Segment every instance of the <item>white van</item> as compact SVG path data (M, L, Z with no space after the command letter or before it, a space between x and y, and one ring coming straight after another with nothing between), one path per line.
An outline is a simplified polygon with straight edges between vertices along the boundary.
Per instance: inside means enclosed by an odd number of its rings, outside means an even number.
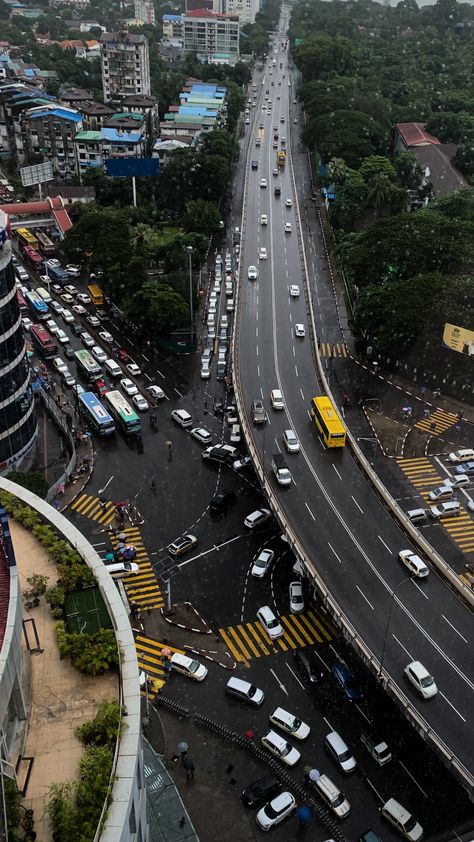
M234 697L241 701L247 702L256 706L260 706L264 700L264 695L263 691L252 684L240 678L233 676L227 682L225 690L226 694Z
M324 745L325 749L336 762L342 771L346 773L352 772L356 768L357 764L348 747L337 731L333 731L326 736Z
M322 774L313 784L315 790L318 795L326 804L333 813L340 819L345 818L351 813L351 807L343 793L326 774Z
M195 659L193 659L181 653L173 653L170 660L172 669L188 677L197 681L203 681L208 673L208 668Z
M107 359L104 364L104 366L107 372L112 378L116 378L122 376L123 373L121 367L112 359Z
M308 725L293 714L280 707L276 707L269 716L269 719L272 724L299 740L304 740L309 736L310 730L310 726Z
M419 556L410 550L407 549L399 551L399 559L410 571L415 577L422 578L428 576L429 570L427 566Z
M381 807L381 815L385 818L400 832L403 837L411 842L419 842L423 836L423 829L419 824L403 806L392 797Z
M107 570L111 576L115 579L125 578L129 576L138 574L140 569L138 565L134 562L123 561L118 563L108 564L106 566Z
M50 294L45 288L41 287L37 288L37 293L46 303L50 303L52 300L52 298Z
M450 453L448 457L448 461L454 464L460 463L468 461L474 460L474 449L469 448L465 449L461 449Z

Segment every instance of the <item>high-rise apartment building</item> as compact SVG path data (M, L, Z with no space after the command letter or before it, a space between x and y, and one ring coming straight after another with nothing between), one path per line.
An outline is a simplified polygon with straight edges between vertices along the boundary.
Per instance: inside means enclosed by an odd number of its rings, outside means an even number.
M199 60L211 62L218 61L235 62L239 55L239 39L240 27L237 16L218 15L205 9L200 9L183 14L183 47L185 52L191 51L196 53Z
M135 18L153 26L155 26L155 13L154 6L152 0L135 0L134 6L135 12Z
M30 376L26 353L26 347L17 295L14 268L12 261L12 248L7 215L0 209L0 473L19 465L22 459L34 444L37 433L37 424L34 399L30 385Z
M241 25L249 23L254 24L256 14L260 9L260 0L214 0L214 4L219 4L219 11L229 14L237 15ZM215 5L214 6L214 10L216 10Z
M148 42L145 36L141 34L131 34L125 31L110 33L103 33L100 38L103 93L105 102L117 100L124 96L134 94L150 95L150 74Z

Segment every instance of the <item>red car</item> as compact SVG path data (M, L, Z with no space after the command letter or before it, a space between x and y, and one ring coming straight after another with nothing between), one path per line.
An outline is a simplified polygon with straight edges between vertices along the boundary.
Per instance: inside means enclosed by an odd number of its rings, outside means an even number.
M129 354L124 350L118 347L117 352L118 356L120 360L126 364L130 363L134 362L133 361Z
M94 385L96 392L98 396L99 397L103 397L109 390L104 380L97 380Z

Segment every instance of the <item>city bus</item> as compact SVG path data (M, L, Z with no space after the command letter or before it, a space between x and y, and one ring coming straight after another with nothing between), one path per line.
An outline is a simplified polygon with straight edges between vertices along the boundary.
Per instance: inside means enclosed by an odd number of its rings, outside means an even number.
M32 247L35 251L39 251L39 246L38 239L26 228L18 228L17 231L19 246L22 251L24 247Z
M95 284L87 286L87 292L90 297L93 304L97 306L101 306L104 302L103 293L101 289L96 285Z
M325 396L318 396L311 399L310 415L321 435L325 445L328 447L343 447L346 442L346 432L339 415L329 398Z
M85 417L87 421L100 436L106 436L115 433L115 427L113 419L95 395L91 392L83 392L78 396L79 402L79 411Z
M28 306L22 291L19 288L17 291L17 299L19 307L20 313L22 316L26 316L28 312Z
M43 326L39 325L32 325L29 332L33 348L39 352L45 359L48 359L57 356L58 352L58 348L53 338Z
M44 262L44 258L36 251L32 248L28 246L24 246L22 249L22 254L24 261L29 267L39 274L42 274L43 270Z
M75 361L81 373L85 376L88 381L93 382L98 379L102 378L103 374L102 369L87 350L79 350L74 352Z
M50 312L47 304L36 292L32 290L25 293L25 298L32 314L37 319L42 321L49 318Z
M141 432L141 423L138 416L131 407L121 392L115 390L106 393L105 400L111 414L126 435L136 434Z
M56 247L52 240L42 231L37 231L36 236L39 247L39 251L46 257L53 257L56 253Z

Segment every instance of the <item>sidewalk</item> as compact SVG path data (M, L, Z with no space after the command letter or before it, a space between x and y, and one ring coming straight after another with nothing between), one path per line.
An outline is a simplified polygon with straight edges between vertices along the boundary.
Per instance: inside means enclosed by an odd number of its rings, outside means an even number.
M52 842L51 828L46 814L47 792L52 784L77 779L83 747L73 732L76 727L94 716L100 702L118 697L117 675L112 672L99 677L89 677L76 670L67 659L60 660L54 629L55 622L45 601L41 598L40 606L24 612L25 634L31 647L35 648L34 627L39 639L40 651L24 654L30 665L30 698L25 700L29 708L26 736L18 757L32 758L31 776L26 779L27 761L20 762L18 772L19 786L27 786L22 806L34 810L35 831L40 842ZM28 588L26 580L33 573L48 576L50 586L57 580L57 568L42 547L30 533L11 519L10 524L22 591Z

